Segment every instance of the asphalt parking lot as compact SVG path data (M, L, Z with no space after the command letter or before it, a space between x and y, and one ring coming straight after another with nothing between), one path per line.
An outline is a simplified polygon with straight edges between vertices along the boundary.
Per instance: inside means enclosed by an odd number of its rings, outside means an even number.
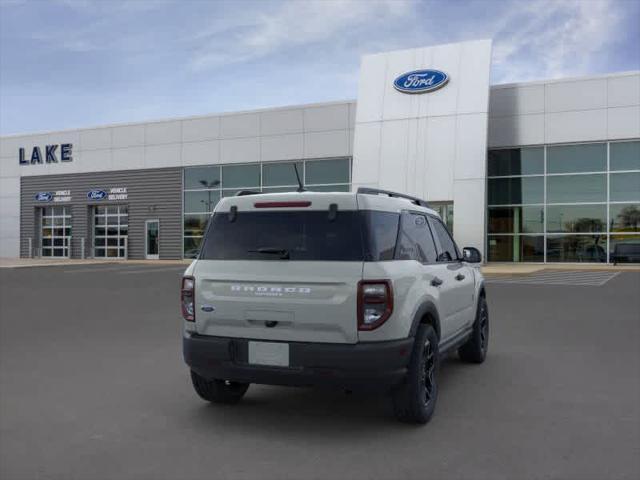
M226 407L208 405L194 395L181 355L181 326L177 291L182 266L99 265L0 269L0 479L200 479L247 478L274 479L328 478L335 479L413 478L428 479L640 479L640 272L622 272L594 285L490 281L488 291L492 330L489 357L482 366L469 366L452 357L443 363L439 402L434 419L425 428L396 423L386 397L304 389L252 386L241 405Z

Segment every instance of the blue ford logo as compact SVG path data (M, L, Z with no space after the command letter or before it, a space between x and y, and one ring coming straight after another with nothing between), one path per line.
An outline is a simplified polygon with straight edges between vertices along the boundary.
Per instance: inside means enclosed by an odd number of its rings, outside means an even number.
M40 192L35 195L35 200L41 202L47 202L52 200L53 196L51 192Z
M93 190L89 192L88 191L87 198L91 200L102 200L107 197L107 193L105 191L99 190Z
M438 70L417 70L402 74L394 80L394 86L396 90L405 93L423 93L436 90L444 86L448 82L449 78L447 74Z

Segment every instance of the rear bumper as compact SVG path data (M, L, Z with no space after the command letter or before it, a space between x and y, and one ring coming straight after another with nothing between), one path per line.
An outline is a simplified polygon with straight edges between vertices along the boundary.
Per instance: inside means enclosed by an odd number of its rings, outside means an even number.
M205 378L214 378L240 382L276 385L307 386L330 386L353 389L387 389L402 382L405 378L413 344L413 338L384 342L373 342L353 344L333 344L289 342L289 368L248 364L248 339L206 336L185 332L183 339L183 350L184 360L191 369Z

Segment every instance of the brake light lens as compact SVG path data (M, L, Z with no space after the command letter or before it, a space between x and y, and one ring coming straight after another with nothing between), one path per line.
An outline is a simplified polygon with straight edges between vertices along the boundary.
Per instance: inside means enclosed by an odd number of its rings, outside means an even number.
M194 277L188 276L182 277L181 296L181 309L184 320L194 322L195 320L195 281Z
M358 285L358 329L362 331L374 330L384 323L391 315L393 311L393 292L390 280L368 280L366 281L360 281Z
M275 201L271 202L255 202L254 205L255 208L293 208L308 207L312 205L311 201Z

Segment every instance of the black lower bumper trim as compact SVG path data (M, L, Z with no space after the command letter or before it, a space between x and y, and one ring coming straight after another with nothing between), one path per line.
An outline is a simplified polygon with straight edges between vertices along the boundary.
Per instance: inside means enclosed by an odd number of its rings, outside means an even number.
M248 339L206 336L186 332L183 338L183 349L184 359L191 369L205 378L214 378L240 382L279 385L304 386L318 386L323 385L347 388L386 389L402 382L405 377L413 345L413 338L382 342L372 342L353 344L333 344L289 342L289 367L276 367L248 364Z

